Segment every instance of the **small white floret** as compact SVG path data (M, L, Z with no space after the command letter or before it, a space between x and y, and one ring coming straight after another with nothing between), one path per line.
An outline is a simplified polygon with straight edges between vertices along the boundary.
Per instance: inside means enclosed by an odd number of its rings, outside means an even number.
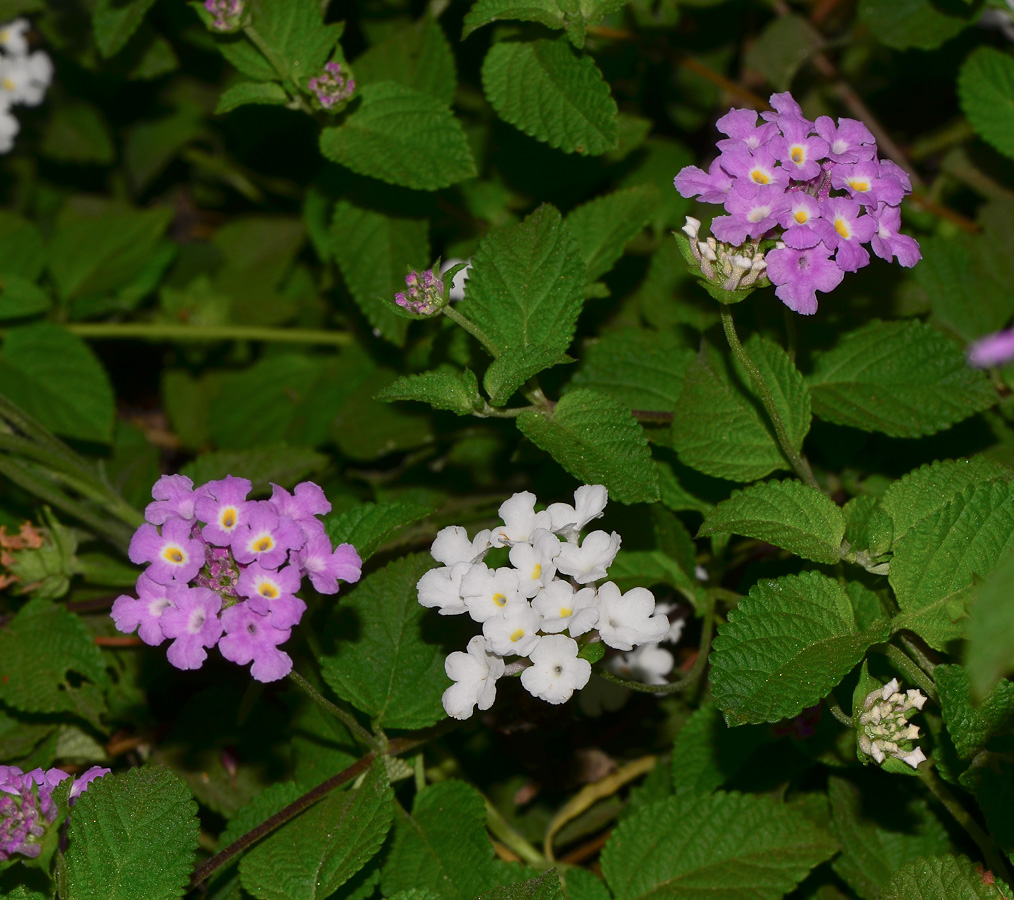
M560 551L561 543L554 533L544 529L537 529L532 538L532 543L515 543L508 552L510 561L517 571L519 580L519 590L522 596L528 599L535 597L541 590L552 582L557 570L554 560Z
M579 584L587 584L606 577L608 567L612 564L619 549L621 541L620 537L615 531L610 534L603 531L595 531L588 534L580 545L568 543L563 545L556 559L556 566L559 571L574 578Z
M483 563L476 563L470 567L461 582L460 591L470 616L475 621L481 623L494 616L498 615L513 605L525 604L518 591L518 575L515 569L505 566L492 571Z
M597 596L599 608L598 631L604 642L612 648L628 651L638 644L657 642L669 631L669 621L663 614L654 614L655 601L650 591L641 587L636 587L622 595L616 583L608 582L598 588Z
M439 531L431 546L431 554L435 560L446 566L452 566L457 563L464 562L474 563L481 559L489 548L490 530L479 531L474 538L470 540L467 535L467 531L461 526L448 526Z
M546 511L535 512L534 508L537 498L532 492L517 492L499 507L498 512L504 524L492 529L490 540L492 547L500 547L520 542L529 542L537 528L542 528L547 530L551 529L551 518Z
M417 584L418 598L420 605L429 608L437 608L441 615L456 615L466 612L467 608L460 593L460 586L462 579L471 567L468 563L459 563L451 567L440 567L429 570L422 576Z
M489 709L495 700L497 679L503 675L505 667L504 660L487 650L485 639L477 634L469 642L465 653L454 651L445 659L445 673L456 683L444 691L442 698L443 705L448 715L457 719L467 719L472 715L475 705L481 710Z
M539 628L541 624L541 617L526 601L506 609L498 615L485 620L483 624L483 633L491 650L501 656L528 656L540 641Z
M569 630L571 636L576 637L586 633L596 626L598 618L598 609L595 590L591 588L583 588L577 591L567 582L560 580L555 580L544 589L532 602L532 606L542 617L541 631L548 633L558 633Z
M569 700L574 691L583 688L590 680L591 666L587 660L578 658L578 644L570 638L559 634L544 636L530 656L533 665L522 672L521 677L522 684L532 695L553 704L560 704Z

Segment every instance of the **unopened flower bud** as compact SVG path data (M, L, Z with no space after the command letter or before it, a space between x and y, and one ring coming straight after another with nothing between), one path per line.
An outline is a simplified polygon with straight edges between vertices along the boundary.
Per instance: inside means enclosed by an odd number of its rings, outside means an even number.
M913 741L919 737L919 727L908 723L907 717L924 705L926 698L918 689L900 693L897 678L867 695L863 703L863 710L858 717L857 727L859 749L881 765L889 755L915 768L926 758L921 749L913 747Z
M308 88L314 95L321 108L330 112L338 112L349 100L354 92L356 84L354 79L343 74L342 65L337 62L329 62L325 65L323 73L311 79L308 83Z
M205 0L205 10L213 17L212 26L215 30L222 32L230 32L238 30L241 26L243 15L245 11L245 0Z
M439 311L447 302L444 283L434 272L433 267L420 273L412 270L406 278L407 291L395 293L395 303L409 312L419 316L429 316Z
M697 219L687 215L685 224L681 230L693 241L697 239L701 222Z

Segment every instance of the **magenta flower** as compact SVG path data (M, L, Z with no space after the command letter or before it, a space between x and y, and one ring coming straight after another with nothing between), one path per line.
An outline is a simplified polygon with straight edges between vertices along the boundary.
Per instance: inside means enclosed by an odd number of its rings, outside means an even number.
M763 111L760 116L767 121L774 121L781 125L785 119L805 120L803 116L801 108L789 91L772 94L769 98L769 102L775 112Z
M287 518L280 518L272 508L266 504L257 506L250 512L245 521L234 533L231 548L236 561L245 564L256 562L268 569L275 569L286 561L289 550L301 547L307 541L302 530L296 522Z
M828 156L834 163L847 164L874 159L876 155L876 146L874 137L867 127L857 120L849 118L839 118L837 127L829 116L821 116L815 120L815 129L818 135L826 141L829 147Z
M719 158L722 167L736 182L736 187L754 185L760 186L777 185L784 189L789 179L789 172L777 165L778 160L769 145L764 145L751 152L745 145L740 143L726 150Z
M145 519L152 524L161 525L171 518L176 517L192 522L195 517L195 506L198 495L194 490L192 480L184 475L163 475L152 488L152 496L155 502L148 504L145 509Z
M968 362L978 368L986 368L997 365L1002 365L1014 359L1014 329L991 334L974 342L968 349Z
M807 181L816 177L821 173L820 160L826 157L828 150L827 142L823 139L810 134L811 128L810 123L799 119L785 118L779 122L783 134L772 137L771 146L773 154L794 180Z
M733 190L727 197L725 207L732 215L716 217L712 223L712 231L718 239L731 244L741 244L748 238L760 238L775 225L788 206L786 196L779 185L769 184L751 189L749 185Z
M754 110L744 109L731 109L728 113L719 119L716 124L717 129L728 136L731 140L720 140L715 145L723 152L741 141L751 151L768 142L777 132L777 126L773 123L757 124L758 116Z
M218 616L222 606L222 598L210 589L199 587L181 590L175 599L175 605L164 610L161 617L161 627L165 636L174 639L167 652L168 661L176 667L184 670L201 668L207 657L206 649L215 646L222 634L222 623Z
M279 515L293 520L299 525L307 538L324 533L323 524L315 517L329 513L332 507L321 488L312 482L302 482L295 487L293 494L278 485L272 484L273 491L269 503Z
M142 641L151 646L158 646L167 638L162 629L161 616L166 609L175 605L174 600L181 590L186 590L186 586L176 581L164 586L151 579L147 573L142 573L137 580L136 587L138 598L122 595L114 602L111 612L117 630L127 633L137 632Z
M147 562L152 563L146 574L153 580L161 584L167 584L174 579L186 583L196 576L204 562L204 548L201 542L190 537L191 525L180 519L170 519L163 525L161 535L154 525L146 523L139 528L132 538L128 552L129 559L136 564Z
M794 192L787 195L788 201L787 208L780 216L778 224L784 229L783 239L787 246L797 249L806 249L814 246L821 240L814 227L820 219L821 212L819 203L812 195L802 192Z
M338 580L353 583L360 579L362 562L359 555L351 544L344 543L332 551L330 542L325 536L308 539L306 546L295 554L295 561L306 570L315 589L322 594L333 594L339 591Z
M903 188L896 176L882 172L880 164L874 159L836 167L832 174L832 187L849 191L850 196L867 206L875 209L881 201L893 206L901 203L905 193Z
M395 304L415 314L424 316L434 313L446 304L445 287L443 281L430 268L420 273L413 270L405 277L407 291L395 293Z
M686 198L699 197L701 202L723 204L727 195L733 184L733 180L721 166L721 156L712 162L707 173L695 166L687 166L678 173L674 179L674 186L681 196Z
M229 475L224 479L207 483L204 487L202 496L197 500L196 509L197 518L206 523L200 534L206 542L220 546L231 546L232 537L246 518L253 506L245 500L252 487L250 480Z
M812 315L819 308L815 292L829 292L838 286L843 278L843 272L830 258L831 252L822 243L814 247L801 250L785 247L773 249L766 255L768 276L776 288L776 296L787 306L794 311L804 315Z
M826 200L822 207L822 217L814 227L826 247L836 251L835 262L844 271L853 272L869 263L870 255L862 245L870 240L877 227L877 223L871 216L861 215L861 207L858 202L844 197L837 197Z
M290 628L297 624L306 608L306 604L294 595L300 586L301 578L300 570L295 566L286 566L277 571L265 569L256 562L247 567L240 576L237 588L240 595L248 598L247 606L259 614L270 617L271 624L278 628Z
M876 213L877 229L871 238L871 246L877 256L889 262L896 257L901 266L911 268L922 258L918 243L914 238L899 233L901 218L900 208L883 203L878 205Z
M76 778L73 783L69 795L69 802L71 806L75 805L77 797L86 791L88 787L93 781L106 775L112 771L109 768L97 766L92 766L81 775Z
M257 681L268 682L282 678L292 670L292 661L288 654L277 647L290 638L291 630L272 627L267 617L254 611L246 604L241 604L224 611L222 621L226 633L219 642L219 650L225 658L242 666L252 662L251 674Z

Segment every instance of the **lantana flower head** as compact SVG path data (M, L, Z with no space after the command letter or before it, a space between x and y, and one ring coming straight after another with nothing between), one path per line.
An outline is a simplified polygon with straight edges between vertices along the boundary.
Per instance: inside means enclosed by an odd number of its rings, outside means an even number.
M923 707L927 698L918 690L900 691L898 679L894 679L882 687L869 693L865 699L857 722L859 750L881 765L891 756L916 769L926 758L923 751L913 744L920 734L920 729L908 722L908 718Z
M217 646L224 658L242 665L252 664L251 673L259 681L272 681L287 675L293 665L290 656L278 647L289 639L307 607L297 595L306 576L319 593L335 594L341 581L356 582L361 574L362 559L349 543L333 548L318 517L331 509L319 485L304 481L291 493L276 485L269 500L250 500L251 481L231 475L195 488L191 479L178 474L161 477L152 490L153 501L146 509L147 522L136 531L128 552L133 563L150 565L138 578L136 596L122 595L113 603L112 618L120 632L137 632L142 641L155 647L169 638L168 661L179 669L198 669L204 664L210 649Z
M29 53L28 33L31 27L27 19L21 18L0 25L0 153L5 153L12 149L14 140L20 129L20 124L10 108L19 105L36 106L41 103L52 80L54 72L52 61L44 51L38 50Z
M849 118L808 120L788 92L770 96L772 111L761 113L761 123L753 110L734 109L718 120L718 129L729 137L716 142L720 153L706 172L695 166L685 167L673 180L680 195L723 206L725 214L714 217L711 228L715 238L701 238L699 221L688 216L684 254L694 269L700 271L710 290L739 291L772 283L777 297L793 310L808 316L818 309L817 293L828 293L839 285L845 272L854 272L871 262L867 244L877 256L910 268L921 258L916 240L900 233L900 203L912 189L910 177L892 161L878 159L875 139L865 124Z
M246 5L244 0L205 0L205 9L212 18L212 26L216 31L225 32L233 32L241 27Z
M446 713L461 720L492 705L496 680L506 673L521 674L521 685L533 695L556 705L564 702L589 682L591 663L580 657L581 645L597 640L620 650L665 639L671 628L666 616L656 610L653 594L643 587L622 594L614 583L595 584L605 578L622 542L618 533L597 530L581 539L581 529L602 515L609 497L603 485L583 485L575 491L573 504L555 503L545 510L537 510L538 498L531 492L517 492L499 507L501 522L470 539L461 526L449 526L438 532L430 553L441 565L424 573L417 585L419 603L444 615L468 614L482 626L482 634L471 638L466 653L454 652L447 659L445 670L455 683L442 695ZM491 567L483 560L492 548L506 548L510 566Z
M449 297L445 289L445 281L435 272L439 271L439 263L421 272L413 270L405 277L406 290L395 294L394 303L402 309L416 317L427 317L436 313L447 304Z
M344 107L351 98L355 90L356 82L349 74L343 72L343 66L338 61L332 61L325 64L323 72L308 81L308 89L313 93L317 102L322 109L329 112L337 112Z

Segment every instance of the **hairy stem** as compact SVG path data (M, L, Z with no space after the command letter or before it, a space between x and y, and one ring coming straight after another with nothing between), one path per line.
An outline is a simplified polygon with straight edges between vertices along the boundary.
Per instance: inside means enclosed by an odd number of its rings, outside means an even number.
M804 483L811 487L819 490L819 486L807 461L793 446L789 438L784 422L778 410L772 393L760 370L746 352L736 332L730 308L726 305L722 305L721 310L722 321L727 339L733 354L747 372L753 387L762 403L774 428L777 440L785 458Z
M475 338L494 359L499 358L500 352L498 348L494 345L483 331L469 319L464 316L451 306L447 305L442 308L441 312Z
M81 323L64 325L65 330L85 339L120 340L127 339L162 342L254 341L272 343L291 343L342 346L352 343L352 334L344 331L327 331L312 329L282 328L236 325L201 326L154 322L150 323Z
M360 743L375 750L379 747L378 739L359 724L353 715L327 699L306 679L293 669L287 677L316 704L344 724Z
M901 674L910 681L914 683L935 703L939 704L939 696L933 681L905 652L891 644L883 644L871 649L876 649L884 654Z
M825 699L825 703L835 719L842 724L850 728L854 727L854 723L851 717L846 714L841 708L837 701L831 694Z

